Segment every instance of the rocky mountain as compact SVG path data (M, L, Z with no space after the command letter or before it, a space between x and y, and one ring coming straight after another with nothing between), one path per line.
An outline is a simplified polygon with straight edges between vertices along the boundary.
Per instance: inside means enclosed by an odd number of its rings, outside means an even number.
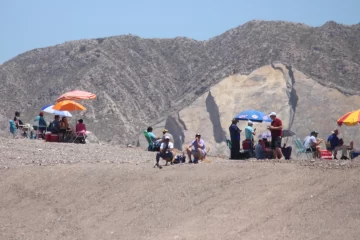
M349 26L341 25L334 22L329 22L320 27L314 28L301 24L282 22L251 21L206 41L197 41L186 38L162 39L145 39L130 35L96 39L73 41L51 47L33 50L22 54L0 65L0 93L2 97L0 104L0 118L2 134L8 133L8 119L12 117L15 110L22 111L24 120L29 121L43 106L54 102L59 95L69 90L78 89L94 92L99 97L95 100L82 102L88 109L84 112L74 114L84 118L89 127L100 140L117 143L136 143L141 130L151 124L160 123L183 111L197 99L207 94L212 86L231 74L248 75L256 69L274 62L282 62L287 69L294 68L301 72L314 83L333 88L345 95L355 95L359 93L360 88L356 81L360 75L360 24ZM257 101L250 97L249 102ZM288 102L287 96L283 101ZM282 109L273 109L278 112Z
M201 133L206 142L207 147L210 147L212 155L226 156L229 151L225 140L230 138L228 129L232 118L243 110L254 109L268 113L275 111L283 123L284 129L290 129L296 133L296 137L302 139L314 130L318 131L320 138L327 139L328 135L337 127L336 120L349 111L360 108L360 95L346 95L336 89L325 87L294 68L277 63L257 69L248 75L235 74L228 77L213 86L190 105L177 112L155 126L155 134L161 134L161 129L166 128L174 135L175 146L179 149L183 149L193 140L196 133ZM344 127L340 129L341 136L347 145L352 140L360 144L360 132L358 127ZM258 135L268 131L266 128L270 123L253 123ZM240 121L238 126L242 129L241 140L245 139L244 131L247 121ZM139 145L148 146L143 136L139 136ZM292 145L292 138L284 138L283 142Z

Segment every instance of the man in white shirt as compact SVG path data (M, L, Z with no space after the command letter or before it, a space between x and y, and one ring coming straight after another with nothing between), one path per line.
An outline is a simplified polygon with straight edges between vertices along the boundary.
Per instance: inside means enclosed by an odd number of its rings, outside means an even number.
M320 158L320 147L319 145L324 141L322 140L317 140L318 132L314 131L313 130L310 134L310 136L308 136L304 139L304 143L303 143L305 148L307 149L311 149L314 153L314 157L316 157Z
M171 141L170 143L170 138L169 136L165 136L165 141L161 143L160 150L160 151L156 156L156 163L154 167L156 166L160 168L161 170L161 165L160 167L159 162L160 158L167 159L173 159L174 155L173 151L174 147L173 143Z

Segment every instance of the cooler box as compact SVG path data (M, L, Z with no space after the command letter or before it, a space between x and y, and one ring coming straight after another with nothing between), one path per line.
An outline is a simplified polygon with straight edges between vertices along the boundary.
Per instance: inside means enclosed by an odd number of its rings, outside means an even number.
M46 133L45 136L45 140L49 142L51 141L51 133Z
M50 142L59 142L59 135L55 134L51 134L50 137Z
M326 150L320 150L321 158L327 160L332 160L333 156L332 155L332 151Z

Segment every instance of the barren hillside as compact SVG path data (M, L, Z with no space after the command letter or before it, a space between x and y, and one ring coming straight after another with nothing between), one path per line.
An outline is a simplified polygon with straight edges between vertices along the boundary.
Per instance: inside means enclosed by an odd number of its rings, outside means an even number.
M83 89L96 93L99 99L84 103L89 109L77 115L83 117L97 137L104 141L127 143L136 143L138 132L148 125L159 122L170 114L181 110L207 91L213 85L232 73L247 74L262 66L278 61L295 68L321 84L334 87L347 94L357 94L359 90L358 84L360 57L360 25L345 26L330 21L317 29L302 24L279 22L251 21L207 41L197 41L186 38L162 39L144 39L130 35L96 39L74 41L46 48L36 49L22 54L0 65L0 92L2 99L0 106L0 118L2 134L7 133L8 119L12 117L15 110L21 111L25 120L30 121L43 105L53 103L60 94L68 90Z

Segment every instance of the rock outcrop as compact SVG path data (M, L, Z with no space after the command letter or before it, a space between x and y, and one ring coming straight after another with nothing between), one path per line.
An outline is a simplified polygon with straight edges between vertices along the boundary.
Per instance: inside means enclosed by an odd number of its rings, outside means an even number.
M213 86L190 105L157 125L156 133L160 133L159 129L166 126L175 137L175 146L182 150L193 139L196 133L200 132L210 148L213 155L228 155L228 149L225 141L230 138L228 128L233 117L243 110L254 109L269 113L274 110L283 122L284 129L290 129L296 133L298 138L302 139L309 134L311 130L316 130L320 133L319 137L326 139L332 130L336 128L336 120L347 112L360 107L360 96L348 96L335 89L323 86L291 66L277 63L259 68L248 75L235 74L228 77ZM351 140L360 141L358 127L342 127L340 131L346 143ZM266 127L270 123L254 123L258 134L267 131ZM242 130L247 125L247 121L240 121L239 126ZM291 139L284 138L284 142L292 143ZM244 132L241 137L244 139ZM147 144L140 140L145 145Z

